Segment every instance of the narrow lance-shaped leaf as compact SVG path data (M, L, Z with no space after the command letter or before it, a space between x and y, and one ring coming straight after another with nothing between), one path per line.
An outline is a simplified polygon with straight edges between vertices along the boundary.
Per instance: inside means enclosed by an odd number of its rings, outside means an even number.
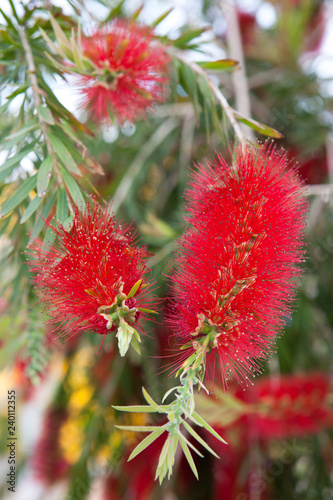
M116 428L120 430L123 430L137 432L149 432L153 431L161 429L160 428L160 426L133 426L119 425L115 425Z
M30 238L29 243L34 239L37 238L40 233L42 229L44 224L44 220L46 220L53 206L54 200L55 202L56 192L54 192L50 197L45 204L43 208L40 216L38 216L31 234Z
M172 7L169 9L164 13L159 16L152 24L153 27L155 27L159 25L172 11L175 8L173 7Z
M28 148L28 149L17 154L13 156L8 159L1 165L0 166L0 172L7 170L11 167L14 167L19 164L20 161L27 156L29 152L30 152L34 149L32 148Z
M142 405L122 406L116 406L112 405L112 408L118 411L122 411L140 413L154 413L158 411L154 407L146 405Z
M179 435L179 441L184 452L186 458L196 478L199 479L198 474L193 458L187 445L185 441L181 435Z
M52 155L48 155L43 161L40 166L38 171L37 178L37 193L39 197L43 197L46 193L49 182L50 181L53 162L53 157Z
M48 107L41 105L40 104L37 108L37 111L40 116L46 123L50 125L54 125L54 119L52 113Z
M197 62L195 63L202 67L209 70L222 71L234 71L238 69L239 69L239 65L238 61L230 59L220 59L222 60L213 61Z
M59 191L58 199L57 203L56 216L57 221L64 223L65 221L68 217L68 204L66 192L64 188L60 188Z
M132 452L128 459L129 462L131 460L145 449L161 435L166 429L167 424L165 424L165 425L149 434L144 440L140 442Z
M49 136L52 146L55 152L65 167L67 168L75 174L79 176L83 176L81 172L77 166L72 156L64 144L54 135L50 133Z
M36 194L29 204L22 217L21 218L20 222L21 224L28 220L31 215L35 212L42 202L42 198L38 196Z
M162 410L161 406L156 403L148 393L144 387L142 387L142 389L143 395L147 402L158 411Z
M234 114L237 120L243 123L253 129L266 136L274 138L282 138L284 134L282 134L273 128L259 122L251 118L248 118L244 116L238 112L234 110Z
M0 219L6 215L19 205L25 198L29 195L30 191L36 187L37 179L37 173L33 176L26 180L15 192L11 197L4 202L0 210Z
M74 202L78 205L79 209L84 207L85 203L82 193L78 185L72 176L61 166L59 166L64 182Z
M193 412L192 416L187 413L186 414L192 421L202 426L212 434L212 435L225 444L227 444L227 443L211 426L199 415L195 412Z
M142 279L139 280L134 284L129 293L127 297L128 298L130 298L134 296L139 288L142 282Z
M219 457L214 451L200 436L184 419L183 422L183 423L187 431L203 446L212 454L216 457L219 458Z

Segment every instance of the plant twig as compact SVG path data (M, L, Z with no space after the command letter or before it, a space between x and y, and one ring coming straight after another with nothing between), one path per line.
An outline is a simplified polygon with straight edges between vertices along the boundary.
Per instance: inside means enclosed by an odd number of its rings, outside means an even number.
M43 93L38 84L36 68L31 48L29 44L24 26L18 25L18 30L22 44L26 57L28 71L27 71L30 84L33 94L33 99L41 130L43 134L48 154L52 156L53 160L53 167L59 186L64 187L63 179L59 170L55 153L48 135L48 126L38 109L42 102L41 96ZM73 213L75 213L70 200L67 194L69 210Z
M236 7L236 6L233 0L221 0L221 8L227 20L227 37L229 52L229 57L238 61L240 65L240 68L232 74L233 84L235 95L235 104L236 110L246 117L251 118L251 110L249 90L245 69L245 60L243 51L241 35ZM242 130L246 130L246 134L252 141L254 138L254 133L252 129L242 127Z
M234 114L234 111L221 91L213 82L208 76L205 70L193 61L187 59L185 55L180 51L170 48L169 51L172 55L182 62L190 67L192 71L204 77L210 89L220 104L226 115L233 129L235 134L240 142L245 142L245 137L239 123L238 123Z
M114 212L118 210L126 197L130 189L134 179L142 167L158 145L162 143L167 136L175 129L179 122L174 118L169 118L160 126L141 149L138 155L134 159L130 165L126 173L123 177L113 197L112 207Z

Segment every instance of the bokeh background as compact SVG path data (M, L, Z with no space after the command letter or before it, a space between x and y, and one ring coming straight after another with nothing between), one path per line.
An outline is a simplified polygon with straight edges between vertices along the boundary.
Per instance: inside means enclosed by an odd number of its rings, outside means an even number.
M300 174L307 184L310 205L305 269L292 318L286 318L286 329L277 341L276 352L250 387L245 389L231 383L226 395L216 382L210 397L199 394L197 404L202 414L228 441L228 446L210 443L222 458L195 459L200 478L197 482L184 459L177 455L174 476L161 487L153 480L162 438L131 463L125 461L139 438L135 433L117 431L115 423L140 425L150 422L147 417L116 414L111 405L142 403L141 385L158 401L173 382L162 372L170 335L163 323L163 310L156 324L147 324L141 358L132 352L124 360L119 358L114 343L106 341L98 356L99 339L89 334L65 342L55 339L37 304L27 306L22 290L30 286L22 255L28 237L15 214L1 225L0 369L1 393L0 421L1 451L0 465L2 498L20 500L121 500L180 500L184 499L245 500L333 500L333 356L333 6L330 0L243 0L236 2L252 117L279 131L284 137L276 141L299 163ZM87 148L105 170L105 177L88 175L89 181L106 199L113 198L117 216L127 221L133 221L151 253L150 263L167 306L168 289L164 277L177 238L183 231L183 196L191 165L212 158L216 151L226 154L232 136L224 119L222 138L207 121L204 111L196 115L184 81L178 80L171 73L169 101L143 121L96 128ZM175 39L186 29L208 27L195 41L204 54L192 51L188 56L195 60L231 57L232 48L228 44L226 13L229 3L215 0L144 1L139 20L149 24L170 7L172 11L157 27L157 34ZM15 3L18 12L40 8L45 19L49 11L70 25L79 17L85 30L107 16L114 4L110 1L37 1ZM17 396L18 474L16 493L8 492L5 477L8 468L5 436L7 432L6 390L14 388ZM78 96L70 85L57 77L52 83L55 96L81 121L89 120L80 108ZM238 71L231 74L210 70L210 78L221 87L230 104L235 104ZM0 163L5 160L6 148L3 144L22 104L18 95L0 122ZM22 160L13 175L22 179L34 169L36 158L32 153ZM127 0L119 8L119 15L130 16L140 6L139 2ZM0 90L0 105L5 104L13 89L4 82ZM0 72L3 76L9 68L0 62ZM2 179L2 194L8 187L8 179ZM1 29L6 30L6 19L0 15ZM11 17L10 4L0 7ZM1 49L6 41L2 34Z

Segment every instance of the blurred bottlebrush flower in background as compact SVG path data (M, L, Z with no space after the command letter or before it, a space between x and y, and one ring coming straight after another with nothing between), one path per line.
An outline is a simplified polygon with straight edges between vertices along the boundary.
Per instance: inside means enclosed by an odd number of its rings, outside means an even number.
M326 428L333 428L333 410L330 403L330 396L331 386L329 378L326 374L314 373L300 375L285 375L281 377L261 378L250 391L244 398L257 405L258 410L243 417L247 422L248 432L252 432L261 439L278 439L315 434Z
M155 299L150 296L151 285L150 270L146 264L148 253L145 247L137 246L137 235L132 226L120 224L111 213L110 206L104 209L96 201L88 202L82 212L76 207L72 228L68 231L60 224L53 228L56 240L49 248L36 244L31 246L28 252L30 259L28 263L31 271L35 273L34 284L47 313L56 326L54 331L68 338L88 330L101 335L105 335L117 330L118 343L121 355L125 354L130 344L138 350L139 335L132 325L140 329L140 322L153 311L145 307L154 305Z
M162 45L153 41L153 30L132 20L115 19L112 23L99 28L88 37L82 39L82 50L84 57L90 60L94 68L89 74L81 75L78 80L83 105L95 120L110 120L110 115L117 118L120 123L126 120L134 121L145 116L147 111L155 104L163 102L166 98L167 68L169 59Z
M207 375L213 379L216 371L220 370L224 387L232 375L240 382L245 381L260 367L260 363L271 351L274 340L291 313L291 303L302 270L297 266L303 259L302 241L307 206L303 196L303 186L295 170L290 166L285 154L272 146L266 145L260 148L239 146L233 151L231 165L227 165L221 156L194 172L191 187L186 193L188 215L186 219L189 225L179 242L171 278L173 304L169 311L168 322L174 334L178 352L174 366L182 369L199 362L207 365Z
M35 477L44 483L51 484L65 477L69 470L70 465L65 458L62 453L59 440L61 428L68 417L67 410L63 408L51 407L45 415L43 423L41 435L32 456L32 467L34 471Z

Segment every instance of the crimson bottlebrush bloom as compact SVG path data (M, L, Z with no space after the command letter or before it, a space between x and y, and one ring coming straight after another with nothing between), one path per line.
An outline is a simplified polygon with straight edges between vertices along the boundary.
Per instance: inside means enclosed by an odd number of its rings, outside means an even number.
M81 94L83 98L83 104L95 120L110 120L110 113L121 122L128 120L133 121L140 117L144 117L146 113L153 105L164 101L166 96L165 85L167 81L166 72L169 59L162 46L152 41L153 30L132 20L116 19L111 24L98 29L89 37L82 40L83 55L91 61L96 69L89 75L80 76Z
M173 304L168 315L168 323L174 332L179 351L175 366L183 369L200 363L207 364L207 373L214 379L215 370L220 369L224 386L232 374L241 382L260 368L260 361L266 358L272 347L273 342L291 313L290 301L293 297L301 271L297 265L303 260L302 239L305 225L306 205L302 193L303 187L294 169L289 166L285 155L272 146L259 147L237 146L230 166L219 156L206 166L200 165L186 194L189 226L180 240L174 263L175 269L171 275Z
M52 228L56 236L55 243L49 248L34 246L30 251L35 258L29 261L30 270L37 273L33 281L52 323L58 324L54 331L68 338L83 332L90 331L103 335L113 332L117 328L118 343L125 342L125 346L118 344L122 355L126 353L129 343L138 348L135 338L139 341L138 334L131 324L140 329L139 324L151 310L146 308L154 303L154 299L148 295L151 285L148 281L151 272L146 264L148 253L145 247L137 247L137 234L130 225L120 225L110 211L110 206L103 210L95 201L87 203L82 212L76 207L72 228L68 232L60 223L56 228Z

